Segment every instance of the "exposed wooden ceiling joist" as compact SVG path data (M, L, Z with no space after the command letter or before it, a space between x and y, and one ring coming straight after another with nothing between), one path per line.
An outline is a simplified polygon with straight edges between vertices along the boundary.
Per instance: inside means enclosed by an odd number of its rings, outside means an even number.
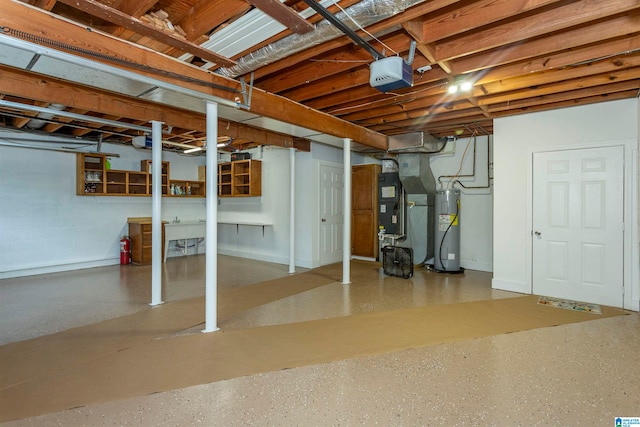
M57 0L60 2L96 17L131 30L143 36L146 36L159 41L187 53L200 57L205 60L210 61L223 66L233 66L237 62L221 56L207 49L205 49L186 40L181 39L167 32L158 29L132 16L126 14L93 0Z
M14 28L29 34L37 34L64 43L75 40L82 40L84 48L140 65L141 69L134 69L137 73L158 79L209 95L235 102L240 96L241 86L238 82L156 53L133 44L90 31L82 27L17 3L9 2L2 5L4 13L0 14L0 25ZM379 149L386 149L386 137L381 134L336 118L328 114L317 111L282 97L254 88L252 94L251 112L255 114L289 123L294 123L319 132L350 139L364 145ZM104 59L88 57L99 62L105 62ZM183 76L185 80L176 80L175 76ZM214 83L213 88L205 83ZM172 76L167 76L168 71Z
M115 94L98 89L86 87L57 79L39 77L27 72L0 66L0 93L27 99L37 99L39 105L44 106L54 103L65 105L74 105L83 114L97 110L118 119L126 116L140 121L144 124L153 120L162 122L174 129L174 134L179 134L182 128L204 133L206 129L206 117L201 114L130 97ZM295 148L308 152L308 143L290 136L220 119L218 124L220 135L261 144ZM58 121L70 123L67 119L59 119Z
M340 8L376 18L364 30L353 26L358 35L389 56L398 54L406 59L412 39L418 43L412 66L412 86L383 93L369 86L371 55L340 33L327 39L316 40L320 17L315 15L306 19L315 29L305 35L295 35L253 8L246 0L92 0L136 19L160 11L186 31L186 39L196 44L209 40L205 46L241 64L250 57L250 69L243 67L242 75L255 74L255 84L250 114L301 126L323 134L349 139L384 150L387 135L422 130L440 138L461 130L464 137L479 129L491 134L494 117L638 96L640 68L640 4L635 0L390 0L394 10L384 8L388 4L371 0L340 0ZM102 54L134 63L128 70L225 100L241 97L239 82L177 61L168 61L166 55L186 58L179 49L136 33L133 29L113 24L52 0L23 0L79 24L74 27L43 13L38 17L8 1L0 4L0 25L14 27L64 43L86 46ZM446 86L460 78L470 79L475 85L472 91L450 95ZM294 14L308 8L303 0L287 0L280 4L271 4ZM290 40L307 39L306 46L292 50ZM60 133L68 127L52 125L46 128ZM348 20L335 4L330 11ZM89 27L106 32L109 36L86 31ZM272 49L278 49L277 60L272 58ZM193 66L205 63L194 57Z
M313 26L306 20L286 5L277 0L247 0L249 3L258 8L288 28L295 33L300 34L304 34L313 30Z

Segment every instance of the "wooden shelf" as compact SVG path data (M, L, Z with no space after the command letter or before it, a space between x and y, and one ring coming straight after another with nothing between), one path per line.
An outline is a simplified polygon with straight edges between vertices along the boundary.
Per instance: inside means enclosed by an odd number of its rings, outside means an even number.
M149 183L149 174L145 172L128 172L127 194L132 195L147 195L147 190Z
M231 181L232 177L232 167L231 163L222 163L218 165L218 196L224 197L228 197L232 195L232 185Z
M150 196L153 189L152 160L141 160L140 171L115 170L107 169L106 155L99 154L77 153L76 195L95 196ZM185 189L185 194L180 194L180 197L205 197L205 182L197 181L184 181L176 180L175 183ZM169 177L170 167L169 162L162 162L161 171L162 192L162 196L173 196L170 192L170 181Z
M254 197L261 196L261 189L262 163L258 160L240 160L226 163L220 163L218 166L218 197Z
M169 181L170 171L170 167L169 162L162 162L161 169L162 176L161 180L162 190L162 195L170 195ZM147 194L150 195L152 194L153 173L153 166L151 160L141 160L141 171L148 174L148 189Z
M206 187L205 183L200 181L174 180L170 180L170 196L179 197L205 197L206 195L205 191Z
M79 154L76 161L77 165L76 186L77 195L104 195L105 191L104 179L105 173L105 156L96 156Z

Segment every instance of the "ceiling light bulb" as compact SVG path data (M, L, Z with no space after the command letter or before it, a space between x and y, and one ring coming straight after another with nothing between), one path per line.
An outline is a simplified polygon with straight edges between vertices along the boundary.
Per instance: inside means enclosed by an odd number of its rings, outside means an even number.
M453 84L449 86L448 91L451 94L455 94L458 90L458 86L454 84Z
M471 90L472 86L472 83L467 81L463 82L462 82L460 86L460 90L464 91L468 91Z
M184 153L187 154L197 152L202 150L202 147L195 147L190 149L184 150L183 154Z

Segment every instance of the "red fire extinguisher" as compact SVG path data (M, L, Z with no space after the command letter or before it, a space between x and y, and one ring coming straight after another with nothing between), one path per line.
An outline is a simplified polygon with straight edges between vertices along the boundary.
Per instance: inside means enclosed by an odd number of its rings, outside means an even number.
M131 242L128 236L123 236L120 241L120 264L122 265L126 265L130 264L131 259L130 256Z

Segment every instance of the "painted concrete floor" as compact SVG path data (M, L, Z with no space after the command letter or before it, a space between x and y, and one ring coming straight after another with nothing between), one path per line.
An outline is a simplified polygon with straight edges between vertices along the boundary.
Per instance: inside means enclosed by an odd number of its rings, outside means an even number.
M39 425L89 426L104 425L282 425L286 426L335 425L489 425L504 426L558 425L613 426L617 416L640 417L640 314L631 315L469 340L232 379L168 392L94 405L7 423L8 426ZM0 344L31 338L149 308L151 267L114 266L14 279L0 280ZM222 329L235 329L428 305L511 297L517 294L491 290L489 273L468 271L463 275L441 275L417 268L411 281L382 276L378 264L370 263L353 270L356 285L327 285L236 314L220 324ZM162 298L168 302L204 294L204 256L171 259L162 267L166 289ZM230 288L287 276L287 266L221 256L219 262L219 287Z

